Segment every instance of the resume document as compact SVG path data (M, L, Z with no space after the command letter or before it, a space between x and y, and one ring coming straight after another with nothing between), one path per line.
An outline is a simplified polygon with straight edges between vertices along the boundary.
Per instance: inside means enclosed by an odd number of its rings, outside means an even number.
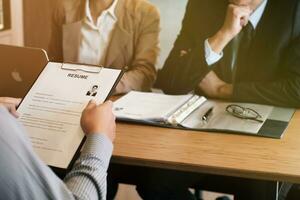
M41 159L49 165L54 167L63 168L67 168L84 138L84 134L80 126L81 113L89 101L93 99L98 103L103 103L106 99L114 86L121 75L121 70L105 68L84 66L72 64L52 63L48 63L22 102L18 109L20 116L19 120L27 130L31 140L34 149Z

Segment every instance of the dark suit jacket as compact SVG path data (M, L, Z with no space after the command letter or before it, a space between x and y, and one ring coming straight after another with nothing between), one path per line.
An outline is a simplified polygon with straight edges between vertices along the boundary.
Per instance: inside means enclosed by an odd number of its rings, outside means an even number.
M300 107L300 0L269 0L265 11L256 29L248 55L237 68L236 77L234 84L234 93L232 99L233 101L250 102L283 106ZM159 73L157 82L157 86L163 89L166 93L177 94L182 94L193 90L209 71L213 69L221 79L227 82L231 82L231 73L228 66L224 66L229 55L229 50L230 44L224 49L224 56L218 63L213 66L208 66L205 59L204 45L204 41L215 34L223 24L228 4L228 0L189 0L183 22L181 31L168 58L165 63L164 67ZM188 52L183 56L182 51Z

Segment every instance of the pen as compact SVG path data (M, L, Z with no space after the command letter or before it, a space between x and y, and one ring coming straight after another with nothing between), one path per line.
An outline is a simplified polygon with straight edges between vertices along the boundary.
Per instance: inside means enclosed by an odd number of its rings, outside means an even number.
M213 109L213 107L211 107L202 117L203 122L204 121L207 121L208 119L212 113Z

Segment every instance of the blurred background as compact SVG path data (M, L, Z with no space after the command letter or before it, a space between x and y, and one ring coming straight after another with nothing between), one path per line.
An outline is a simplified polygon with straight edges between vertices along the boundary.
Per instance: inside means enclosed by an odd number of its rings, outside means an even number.
M3 1L4 18L6 21L6 30L0 32L0 43L5 44L24 45L34 47L39 47L47 50L48 44L50 37L52 12L55 2L52 0L0 0L1 4ZM158 60L157 67L161 68L178 34L181 27L181 21L183 17L187 0L149 0L159 8L161 15L161 33L160 37L161 41L161 54ZM75 0L63 0L67 3L71 3ZM1 16L0 21L1 23Z
M37 47L47 50L48 44L50 39L51 27L52 12L54 8L55 1L51 0L0 0L0 44L9 44L13 45ZM188 0L149 0L157 6L160 11L161 17L161 32L160 36L161 48L161 53L157 64L157 68L161 68L172 47L175 40L181 28L181 22L183 18L187 1ZM135 186L121 185L117 196L117 200L140 200L135 190ZM211 200L222 194L205 192L204 197L205 200ZM71 3L78 0L63 0L67 3Z

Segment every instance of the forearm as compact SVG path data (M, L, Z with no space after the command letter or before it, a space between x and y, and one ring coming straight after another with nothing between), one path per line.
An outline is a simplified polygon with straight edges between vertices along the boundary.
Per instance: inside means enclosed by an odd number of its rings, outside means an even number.
M233 37L229 35L229 34L222 30L221 30L216 33L216 34L209 38L208 37L208 42L212 50L217 53L220 54L222 53L224 49L232 39Z
M88 200L96 199L100 199L105 200L107 187L106 181L107 171L109 164L110 159L112 154L113 146L109 139L105 135L99 134L89 134L87 138L85 145L79 158L75 163L73 168L67 175L64 180L66 185L76 199L90 199Z

